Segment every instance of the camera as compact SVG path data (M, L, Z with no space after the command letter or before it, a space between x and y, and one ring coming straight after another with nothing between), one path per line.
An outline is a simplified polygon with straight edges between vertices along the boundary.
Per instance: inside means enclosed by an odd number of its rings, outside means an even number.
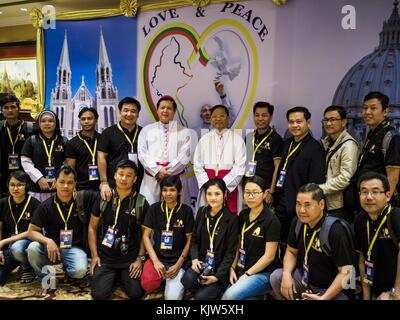
M119 249L122 255L126 255L128 252L128 245L126 240L126 236L124 235L122 235L122 236L115 239L114 243L114 247L115 249Z
M213 274L213 268L208 264L204 262L199 262L201 263L200 270L199 278L203 276L209 276Z

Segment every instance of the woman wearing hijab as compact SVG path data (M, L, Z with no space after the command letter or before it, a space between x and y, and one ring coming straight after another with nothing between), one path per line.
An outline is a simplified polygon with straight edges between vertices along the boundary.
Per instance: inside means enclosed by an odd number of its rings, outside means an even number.
M61 136L60 124L59 120L54 112L50 111L44 111L39 115L33 135L27 139L21 152L21 161L23 169L29 176L33 183L30 194L41 202L53 195L55 191L55 186L54 184L56 171L63 165L65 158L65 146L68 138Z

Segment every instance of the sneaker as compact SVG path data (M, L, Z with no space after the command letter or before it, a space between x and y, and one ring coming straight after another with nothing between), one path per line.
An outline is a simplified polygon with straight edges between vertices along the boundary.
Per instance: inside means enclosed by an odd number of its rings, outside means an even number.
M36 276L35 275L33 271L29 270L22 272L22 277L21 275L20 282L21 284L30 283L34 281Z

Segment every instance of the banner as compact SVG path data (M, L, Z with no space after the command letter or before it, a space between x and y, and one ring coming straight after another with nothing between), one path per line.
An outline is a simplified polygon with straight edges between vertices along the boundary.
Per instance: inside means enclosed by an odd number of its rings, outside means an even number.
M349 130L359 141L364 138L366 130L361 117L362 99L369 91L380 90L389 96L393 105L391 115L395 125L399 126L399 111L395 108L399 103L399 97L397 93L399 68L396 57L399 47L400 26L397 0L352 0L350 4L344 0L327 1L315 0L301 0L289 1L283 6L276 6L269 1L256 0L251 1L219 3L197 8L193 7L173 8L168 10L141 12L138 16L137 92L140 100L145 104L147 112L141 114L139 121L145 124L156 120L155 103L160 96L166 94L174 96L178 103L178 119L190 128L207 128L208 124L201 117L206 105L225 104L231 109L232 128L253 129L252 106L258 100L270 101L275 107L273 126L282 135L287 136L286 111L290 108L300 105L308 107L312 114L312 133L317 138L321 137L323 110L333 103L345 106L350 112ZM223 85L223 91L218 92L215 81Z

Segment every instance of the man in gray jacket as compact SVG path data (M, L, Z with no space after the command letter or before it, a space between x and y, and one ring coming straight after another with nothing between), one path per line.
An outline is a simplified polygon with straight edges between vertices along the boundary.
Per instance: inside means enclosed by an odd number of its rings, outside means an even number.
M351 222L353 218L349 212L345 212L344 208L343 191L349 184L357 168L358 150L357 142L354 139L346 130L347 119L346 118L346 110L341 106L330 106L324 110L324 117L322 121L325 130L328 136L324 138L322 142L326 153L326 183L319 185L325 193L327 210L329 214L345 219Z

